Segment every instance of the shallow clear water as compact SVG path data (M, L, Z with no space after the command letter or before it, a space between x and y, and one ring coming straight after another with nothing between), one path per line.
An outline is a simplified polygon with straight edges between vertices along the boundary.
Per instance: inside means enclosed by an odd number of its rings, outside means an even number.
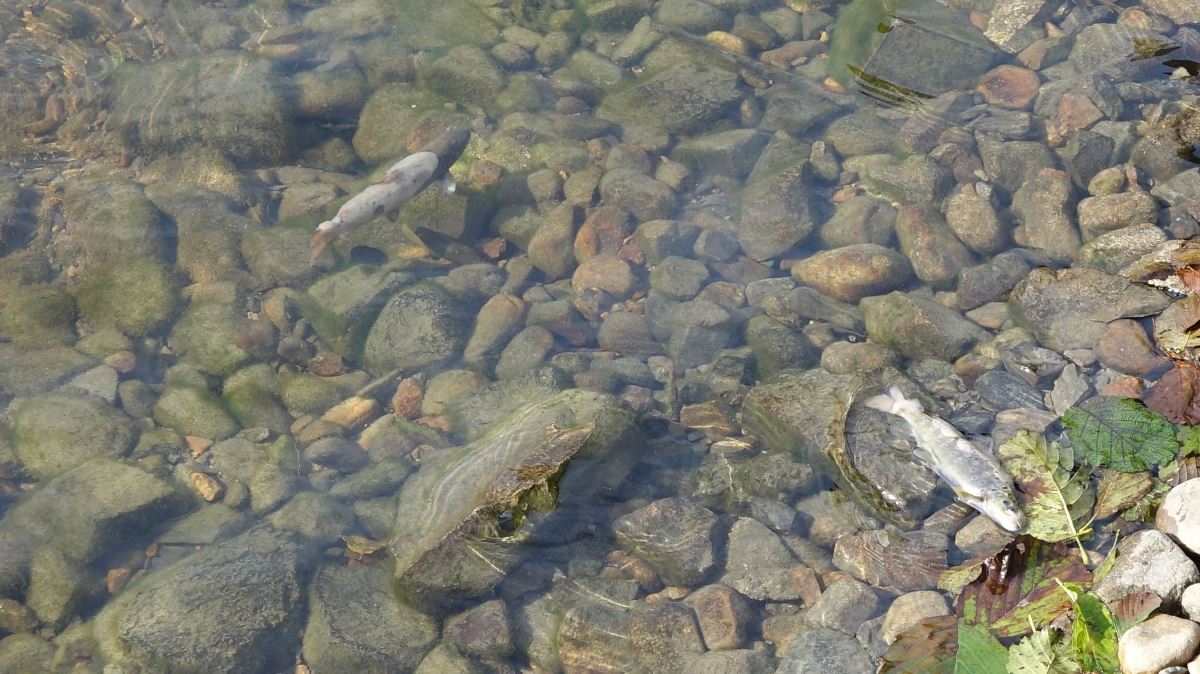
M969 517L886 418L856 403L896 380L967 434L1007 438L1019 428L1046 430L1065 407L1097 391L1134 396L1160 366L1114 362L1099 340L1106 322L1161 311L1166 295L1142 298L1143 311L1077 314L1039 298L1004 303L1037 267L1088 269L1108 280L1164 241L1200 234L1194 120L1200 17L1186 2L763 0L288 1L56 0L0 5L0 468L0 671L427 672L792 671L785 649L820 592L847 575L884 589L871 615L829 626L861 637L851 664L878 658L882 609L896 592L931 586L939 570L975 555L953 536ZM387 218L342 211L347 227L314 254L313 231L368 185L382 181ZM834 555L835 540L862 532L864 552ZM409 201L388 187L402 179L430 185ZM913 549L870 543L919 529ZM385 174L400 158L431 149L433 159ZM448 129L470 131L465 148L437 144ZM1097 297L1103 278L1066 289Z

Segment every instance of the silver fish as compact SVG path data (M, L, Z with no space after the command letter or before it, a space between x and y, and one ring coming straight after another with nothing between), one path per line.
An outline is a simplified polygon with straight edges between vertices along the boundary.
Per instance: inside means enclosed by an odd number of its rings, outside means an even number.
M864 400L866 406L898 416L907 422L918 447L915 453L918 459L942 478L954 491L958 499L985 515L1007 531L1017 533L1025 527L1026 517L1016 502L1012 480L993 455L965 439L958 430L941 418L927 414L920 402L906 397L895 385L885 393Z
M315 263L328 244L339 235L375 218L397 210L435 182L442 181L446 192L454 192L454 182L448 171L462 153L471 137L468 129L455 129L446 132L424 146L418 151L403 158L391 166L380 181L368 186L345 203L331 220L320 223L312 237L310 262Z

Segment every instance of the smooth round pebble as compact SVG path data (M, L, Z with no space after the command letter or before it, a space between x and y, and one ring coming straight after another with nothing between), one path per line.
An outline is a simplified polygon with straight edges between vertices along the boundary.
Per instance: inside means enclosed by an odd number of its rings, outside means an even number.
M1200 554L1200 529L1194 525L1200 515L1200 478L1193 478L1173 487L1164 500L1156 515L1156 527L1161 531L1170 535L1193 554Z
M1120 637L1118 651L1121 670L1124 674L1155 674L1167 667L1186 664L1192 659L1200 645L1200 625L1189 620L1164 614L1159 614L1132 628Z

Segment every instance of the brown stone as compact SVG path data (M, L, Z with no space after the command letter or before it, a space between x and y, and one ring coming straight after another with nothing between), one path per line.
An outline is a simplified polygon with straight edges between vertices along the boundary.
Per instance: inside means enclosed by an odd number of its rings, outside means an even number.
M907 260L896 251L874 244L856 244L814 254L792 265L791 274L805 284L833 298L848 302L856 302L867 296L885 294L907 284L911 278L912 270Z
M1109 323L1106 330L1097 343L1096 353L1100 362L1109 367L1125 374L1143 377L1151 377L1164 371L1170 367L1172 361L1157 353L1146 331L1137 321L1129 319L1121 319Z
M1010 65L1000 65L984 75L976 89L988 103L1000 107L1015 110L1027 109L1039 91L1040 81L1037 73L1028 69Z
M732 589L722 585L709 585L696 590L683 602L691 607L697 616L703 641L709 650L735 649L743 646L746 638L747 626L752 616L751 606L741 594Z
M324 421L332 423L343 428L362 427L381 414L381 407L377 401L371 398L364 398L356 396L352 396L331 407L321 418Z
M194 488L206 502L214 502L220 498L224 492L224 486L214 476L199 472L193 472L190 477L191 482Z
M601 206L590 213L577 231L574 243L574 254L577 262L581 264L594 257L604 254L617 255L624 241L631 233L628 214L618 208L607 206Z
M729 411L716 402L710 401L683 406L680 410L680 423L690 429L700 430L710 439L719 439L733 435L737 430L736 424L732 421Z
M1104 113L1089 99L1085 95L1067 92L1062 95L1055 115L1046 121L1047 138L1051 145L1058 145L1074 132L1088 127L1104 118Z
M1138 398L1143 394L1144 387L1140 378L1129 376L1114 379L1100 388L1099 395L1132 398Z
M833 560L839 569L868 584L880 587L893 587L901 592L935 588L940 575L947 567L948 538L943 534L915 531L903 535L886 530L875 530L840 537L835 544Z
M973 264L973 256L963 243L957 238L937 209L927 204L910 204L901 207L898 211L895 227L900 249L911 263L913 271L919 279L937 288L951 287L957 279L958 271Z
M407 419L415 419L421 415L421 406L424 394L423 387L419 381L412 377L406 377L399 382L391 400L391 407L396 416Z
M609 293L618 299L625 299L631 296L637 285L637 280L627 262L613 255L606 254L590 258L580 264L575 271L571 280L573 290L578 293L585 289L594 288Z

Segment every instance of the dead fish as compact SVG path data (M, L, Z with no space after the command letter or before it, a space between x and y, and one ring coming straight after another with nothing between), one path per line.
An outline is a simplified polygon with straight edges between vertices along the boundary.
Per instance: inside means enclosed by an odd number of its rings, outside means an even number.
M444 191L453 192L455 187L449 169L461 155L471 137L468 129L452 129L426 144L418 151L403 158L391 166L380 181L368 186L345 203L331 220L320 223L312 237L310 262L314 264L327 245L339 235L375 218L396 211L435 182L441 181Z
M958 499L985 515L1009 532L1020 532L1026 524L1026 518L1016 502L1012 479L1005 471L993 454L968 441L954 426L942 419L925 413L920 402L906 397L896 386L891 386L887 393L874 396L863 401L866 406L898 416L907 422L917 444L916 457L937 474L952 488Z

